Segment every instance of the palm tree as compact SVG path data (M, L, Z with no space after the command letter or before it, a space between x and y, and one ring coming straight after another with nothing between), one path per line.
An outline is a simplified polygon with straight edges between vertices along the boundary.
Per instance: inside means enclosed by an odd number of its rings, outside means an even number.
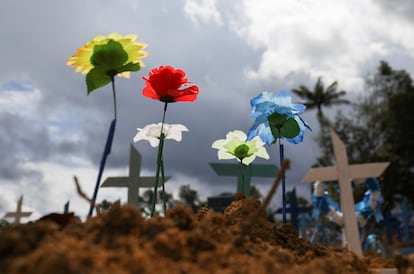
M298 89L294 89L291 91L300 97L300 98L305 100L304 104L306 105L307 109L317 109L317 118L320 125L319 144L323 152L323 156L318 158L319 165L323 165L322 166L330 164L331 160L327 155L330 155L331 145L330 135L329 133L330 123L328 119L323 115L322 107L330 107L334 105L345 104L351 103L347 100L340 97L346 96L346 91L341 90L337 92L337 88L338 84L337 81L333 82L325 89L325 87L321 77L319 77L312 91L307 86L301 85Z
M349 100L340 98L346 95L346 91L337 91L338 82L336 81L331 84L325 89L325 87L321 77L319 77L312 91L306 86L302 85L297 89L293 89L292 92L299 96L302 99L306 100L304 103L310 111L312 109L317 109L317 117L321 127L328 122L324 115L322 111L322 107L329 107L334 105L345 104L350 104Z

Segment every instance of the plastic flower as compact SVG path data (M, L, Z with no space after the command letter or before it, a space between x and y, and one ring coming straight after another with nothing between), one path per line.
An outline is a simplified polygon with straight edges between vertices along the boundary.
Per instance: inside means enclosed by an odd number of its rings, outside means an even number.
M143 50L147 45L140 42L135 42L137 35L133 34L123 36L118 33L112 33L105 37L101 35L94 37L91 41L87 42L84 46L78 49L77 53L68 58L67 65L75 67L75 72L79 72L87 75L88 94L91 91L107 84L111 81L113 76L117 75L129 78L131 71L139 71L144 64L141 59L147 56L147 52Z
M302 104L292 104L290 93L287 91L280 91L275 95L264 91L250 101L252 109L251 117L256 119L252 127L248 133L248 141L256 136L260 136L264 142L268 145L276 142L276 139L280 138L295 144L302 142L305 128L311 129L309 125L298 115L305 111L306 107Z
M182 132L189 130L184 125L178 124L164 124L163 127L161 122L157 124L152 124L148 125L143 128L137 128L138 132L132 141L137 142L143 140L147 140L153 148L159 146L161 131L161 127L163 128L162 132L165 139L171 139L175 140L179 142L182 140Z
M231 131L226 135L226 139L217 140L212 144L212 148L218 149L218 159L231 159L235 158L244 165L248 165L255 160L256 157L260 157L265 159L269 159L269 156L264 146L266 144L258 136L254 137L251 141L246 141L247 137L245 133L239 130L234 130L236 131Z
M142 92L143 96L154 99L159 100L166 103L182 101L192 101L196 100L199 91L198 87L190 82L185 77L185 72L179 69L175 69L170 66L161 66L161 67L152 69L149 73L148 78L144 77L142 78L146 81L146 85Z

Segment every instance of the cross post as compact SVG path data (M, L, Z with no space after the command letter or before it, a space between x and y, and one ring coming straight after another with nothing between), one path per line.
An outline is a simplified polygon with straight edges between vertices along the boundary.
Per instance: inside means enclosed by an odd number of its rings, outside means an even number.
M237 192L242 192L245 196L249 196L251 187L251 177L267 177L272 178L276 177L278 170L277 166L268 164L252 164L247 166L240 163L236 164L226 163L209 163L218 176L237 176Z
M109 177L102 183L101 187L128 187L127 203L138 207L138 201L139 188L145 188L154 187L155 177L148 177L146 176L140 177L141 161L141 156L133 144L131 144L130 149L129 175L128 177ZM171 177L166 175L165 182Z
M5 214L5 218L15 218L14 221L14 225L16 225L20 224L20 221L22 217L30 217L32 213L33 212L24 212L22 211L23 195L18 200L16 212L8 212Z
M294 188L291 193L290 196L288 204L291 205L287 208L285 213L290 213L291 218L291 222L295 227L298 232L299 232L299 215L302 214L310 212L312 208L311 206L307 206L299 207L297 203L296 188ZM273 213L278 214L283 214L283 210L284 209L280 208Z
M389 162L351 165L348 162L348 158L345 146L336 133L331 128L331 137L335 155L336 165L331 167L311 168L302 180L303 183L312 183L316 181L331 181L336 180L339 182L340 194L340 202L344 220L344 231L347 248L359 256L362 256L362 249L358 226L355 212L355 208L351 183L353 180L357 182L370 177L379 177L389 165Z

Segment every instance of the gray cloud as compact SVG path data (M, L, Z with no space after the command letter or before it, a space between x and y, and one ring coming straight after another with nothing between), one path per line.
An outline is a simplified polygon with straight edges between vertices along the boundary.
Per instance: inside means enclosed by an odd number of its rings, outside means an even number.
M66 66L66 59L86 42L99 34L106 35L115 31L123 34L138 33L138 40L148 44L149 57L144 59L146 66L138 73L134 73L130 79L117 78L118 120L112 151L107 163L107 170L125 168L129 160L129 145L136 133L136 128L161 121L163 103L143 97L140 92L144 86L142 79L154 66L169 65L186 70L188 78L196 83L200 89L199 99L192 103L175 103L168 105L166 123L180 123L186 125L190 131L183 134L183 142L167 141L164 152L166 172L184 180L192 177L202 189L210 189L211 193L236 190L236 178L222 178L217 176L209 166L208 162L218 162L216 152L210 147L214 140L224 138L228 131L238 129L247 131L254 121L249 116L250 109L249 100L262 91L276 92L281 89L291 89L302 84L313 85L313 72L287 66L289 59L265 60L264 54L272 51L277 43L295 45L302 55L297 58L325 64L333 61L321 54L331 47L329 58L341 53L341 44L330 45L335 37L322 47L298 33L278 40L281 31L288 31L289 27L276 29L276 33L263 34L263 39L273 39L270 48L255 45L248 31L250 15L241 1L216 1L220 20L207 20L184 13L184 7L187 1L137 1L133 0L111 1L83 1L79 0L59 2L50 0L30 1L17 0L13 1L2 1L0 5L0 28L2 35L0 77L0 90L18 89L18 83L29 83L37 97L16 109L8 109L0 112L1 139L0 150L4 156L0 161L0 178L8 181L24 183L27 178L34 177L39 191L55 193L55 185L45 182L45 174L33 167L38 162L58 163L72 167L79 164L78 158L97 168L102 154L109 125L113 117L112 93L109 85L86 96L85 76L73 73L74 69ZM319 151L313 140L318 128L314 112L308 112L302 117L314 127L314 133L306 132L304 144L286 146L286 155L294 164L289 172L288 189L297 184L318 155ZM155 172L156 150L145 142L135 143L143 157L143 170ZM259 71L262 62L271 60L270 65L286 72L270 77L247 78L246 71ZM268 148L271 156L270 162L277 164L279 160L276 146ZM271 180L254 179L265 190ZM277 17L269 17L268 23L277 21ZM340 87L346 79L338 79ZM365 73L370 68L358 68ZM47 210L47 203L41 207Z

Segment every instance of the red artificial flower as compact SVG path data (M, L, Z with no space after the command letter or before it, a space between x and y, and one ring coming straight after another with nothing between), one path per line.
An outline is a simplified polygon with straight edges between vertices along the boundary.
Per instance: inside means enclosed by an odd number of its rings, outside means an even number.
M159 100L166 103L182 101L195 101L199 92L199 88L195 85L194 85L185 78L185 72L179 69L175 69L170 66L161 66L161 67L152 69L149 74L149 78L143 77L146 83L146 87L142 91L143 96L154 99Z

